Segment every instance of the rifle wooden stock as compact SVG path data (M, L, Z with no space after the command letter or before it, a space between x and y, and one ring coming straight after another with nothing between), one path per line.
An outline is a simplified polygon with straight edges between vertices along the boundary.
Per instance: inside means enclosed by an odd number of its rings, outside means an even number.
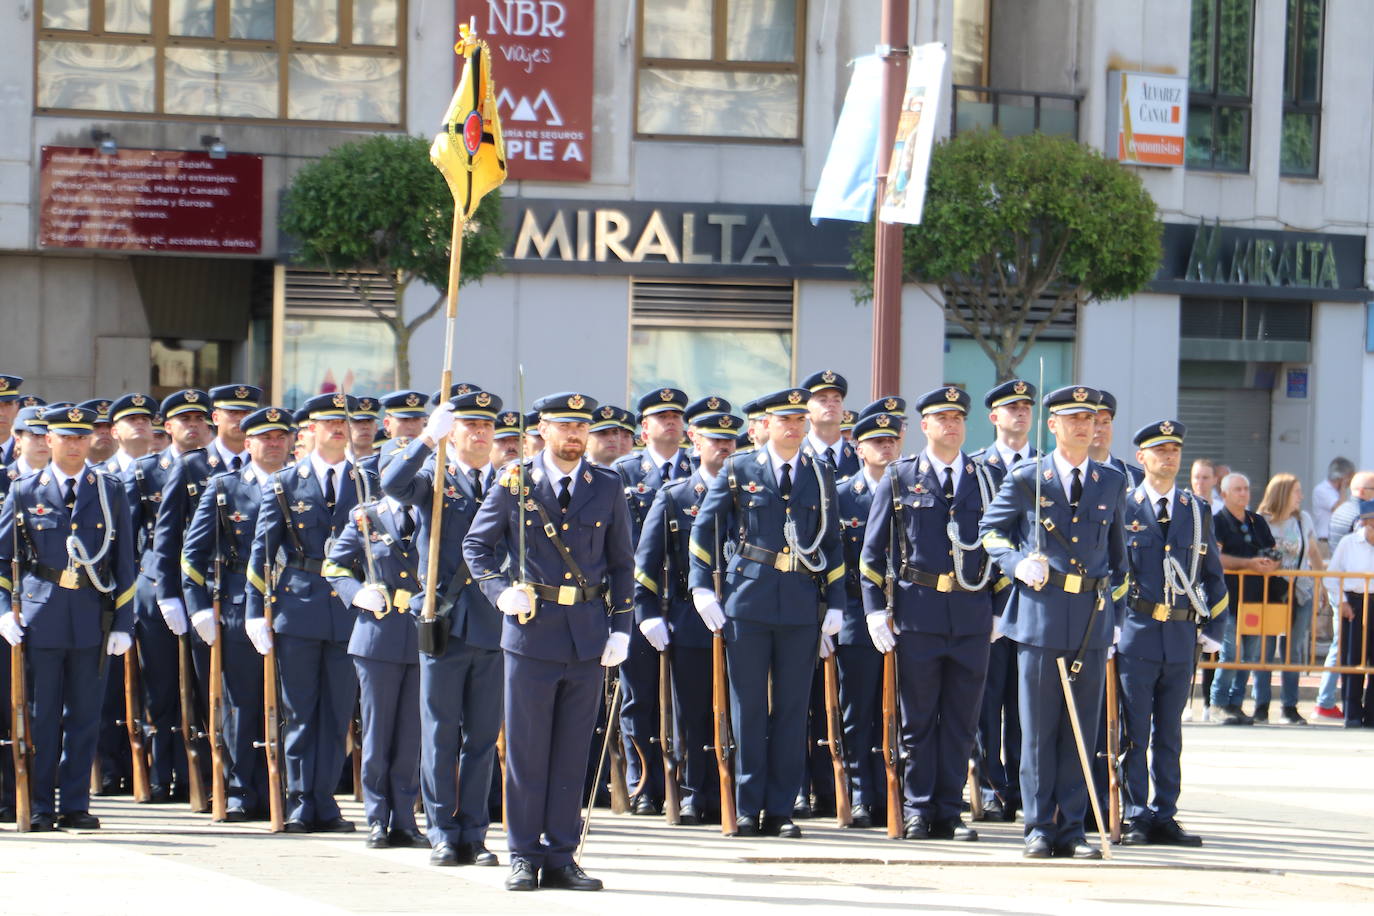
M1119 768L1120 752L1120 732L1116 662L1114 657L1106 661L1106 738L1105 745L1108 767L1108 796L1110 839L1113 844L1121 843L1122 827L1121 784Z
M612 694L607 703L606 741L608 749L611 810L615 814L624 814L630 810L629 792L626 777L626 760L620 737L619 719L621 702L619 681L616 677Z
M280 726L277 663L274 646L264 657L264 737L263 744L267 763L269 816L271 832L281 832L284 828L284 804L281 737ZM269 631L272 625L271 594L265 600L264 615Z
M680 821L680 762L678 758L678 747L675 739L676 728L671 679L671 661L667 650L659 651L659 685L658 696L660 709L659 722L659 741L664 770L664 810L666 822L670 825L678 825Z
M180 729L187 762L188 786L190 807L193 812L202 813L209 810L209 801L202 773L199 740L202 734L198 726L194 698L194 671L192 663L190 637L188 633L178 636L178 661Z
M223 724L223 634L219 625L220 615L220 601L217 593L212 606L216 637L210 647L208 722L212 774L211 781L211 808L213 821L224 821L227 815L226 753Z
M730 716L730 703L723 632L714 632L712 640L712 693L714 750L718 767L721 814L721 831L723 835L734 836L737 832L737 813L735 791L735 775L734 744Z
M138 648L135 643L123 657L124 673L125 724L131 752L131 781L134 800L139 803L148 803L151 799L148 753L145 743L144 718L141 694L141 682Z
M985 809L981 792L980 766L976 757L977 753L975 748L975 757L970 759L968 770L967 789L969 798L970 812L971 819L976 821L984 819Z
M355 706L355 712L350 721L348 736L348 750L351 760L353 791L354 801L363 802L362 771L362 743L360 713Z
M29 709L27 701L24 647L22 643L10 647L11 674L10 679L11 726L9 740L12 755L15 786L15 806L16 828L18 832L30 832L32 811L29 778L29 765L32 755ZM19 615L19 601L17 597L20 584L16 573L13 593L16 619Z
M903 796L900 747L900 718L896 656L895 649L885 654L883 660L883 681L882 704L883 728L883 754L886 773L887 824L887 837L896 839L903 835Z
M827 728L827 743L831 759L835 789L836 817L838 827L848 827L852 825L852 804L843 751L843 722L838 690L839 677L836 657L833 653L823 660L824 693Z

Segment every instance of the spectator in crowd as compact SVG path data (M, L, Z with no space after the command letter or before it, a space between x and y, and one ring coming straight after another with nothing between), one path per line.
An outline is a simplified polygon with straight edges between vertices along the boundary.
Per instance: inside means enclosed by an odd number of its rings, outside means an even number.
M1216 482L1214 462L1209 458L1202 457L1194 460L1190 470L1190 487L1193 492L1211 505ZM1210 707L1211 688L1217 669L1207 668L1202 670L1203 721L1210 721ZM1184 709L1183 721L1192 721L1193 712L1191 703ZM1204 653L1203 657L1208 661L1215 661L1217 653ZM1210 510L1215 512L1218 506L1212 505Z
M1248 509L1250 498L1250 482L1244 474L1228 473L1220 482L1225 505L1214 516L1214 530L1230 595L1230 607L1238 611L1240 601L1259 602L1263 600L1264 586L1260 575L1272 572L1278 565L1273 559L1261 555L1262 550L1274 548L1274 539L1264 519ZM1214 679L1211 692L1211 706L1223 714L1221 723L1227 725L1250 725L1254 720L1243 712L1242 703L1249 671L1221 668ZM1221 663L1237 661L1237 611L1226 615L1226 630L1220 655ZM1240 657L1248 662L1258 658L1258 637L1246 636ZM1246 576L1242 595L1239 573L1255 574Z
M1222 480L1232 472L1228 464L1217 462L1214 465L1214 488L1210 497L1214 513L1221 511L1224 504L1224 499L1221 488Z
M1329 527L1329 543L1332 550L1358 525L1362 501L1374 500L1374 470L1364 470L1354 474L1350 482L1350 498L1340 503L1333 511ZM1336 703L1337 675L1329 671L1323 673L1316 698L1316 713L1320 718L1343 719L1345 715ZM1331 642L1323 666L1329 668L1338 664L1340 659L1340 625L1338 617L1333 623Z
M1315 486L1313 493L1313 511L1312 516L1318 540L1326 544L1329 537L1329 526L1332 513L1347 497L1346 491L1355 472L1354 464L1348 458L1336 457L1329 465L1326 479Z
M1334 604L1338 602L1341 623L1342 665L1368 664L1368 654L1374 654L1374 599L1370 598L1369 581L1363 578L1325 579L1325 583ZM1349 573L1374 573L1374 500L1362 500L1359 509L1359 528L1349 536L1342 539L1332 556L1331 569ZM1344 725L1348 728L1361 727L1374 728L1374 678L1364 675L1343 675Z
M1313 518L1301 508L1303 494L1301 482L1291 473L1279 473L1272 477L1258 508L1259 514L1265 519L1281 556L1280 568L1290 570L1325 570L1323 556L1316 544ZM1289 628L1286 636L1264 637L1262 658L1266 661L1290 664L1306 664L1310 657L1310 639L1315 597L1315 579L1307 577L1293 577L1288 586L1292 596ZM1297 712L1299 671L1283 671L1281 675L1281 722L1293 725L1308 724ZM1272 679L1269 672L1256 671L1254 676L1255 720L1261 722L1268 721Z

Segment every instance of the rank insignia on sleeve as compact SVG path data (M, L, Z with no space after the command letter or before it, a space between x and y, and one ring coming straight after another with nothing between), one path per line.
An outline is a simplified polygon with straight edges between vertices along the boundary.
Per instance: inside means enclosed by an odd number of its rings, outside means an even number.
M585 470L584 469L583 479L585 483L590 484L594 481L590 472Z

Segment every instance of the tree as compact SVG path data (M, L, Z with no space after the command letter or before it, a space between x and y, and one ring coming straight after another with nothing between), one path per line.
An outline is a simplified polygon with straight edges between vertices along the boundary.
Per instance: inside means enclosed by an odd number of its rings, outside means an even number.
M417 328L440 311L447 291L454 201L441 174L429 161L427 139L407 136L377 135L336 147L320 159L302 168L294 177L283 202L281 228L300 242L295 261L324 269L351 289L378 318L388 323L394 333L399 386L410 387L410 339ZM465 228L460 287L499 269L502 245L499 192L486 195ZM402 306L404 293L416 279L440 291L438 297L422 312L407 323ZM393 293L396 308L390 316L374 300L382 287Z
M972 336L994 364L999 382L1011 378L1036 339L1069 305L1123 298L1139 290L1154 276L1160 262L1162 228L1152 199L1136 174L1071 139L1034 133L1010 139L990 130L963 133L934 147L922 224L905 228L903 240L903 280L925 284L942 306L947 319ZM853 254L855 272L870 282L856 294L860 300L872 297L873 232L859 233ZM1031 309L1047 299L1048 309L1034 316Z

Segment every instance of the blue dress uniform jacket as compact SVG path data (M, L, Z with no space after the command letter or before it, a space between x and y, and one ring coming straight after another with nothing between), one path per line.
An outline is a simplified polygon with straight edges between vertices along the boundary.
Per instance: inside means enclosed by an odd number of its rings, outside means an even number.
M164 478L162 494L153 532L153 561L157 583L157 599L183 598L180 563L185 535L209 478L226 470L218 455L205 449L197 449L184 453L172 462Z
M843 624L837 639L837 661L844 736L845 765L849 780L852 804L876 807L883 801L883 761L874 749L880 747L882 657L873 645L866 626L860 581L860 561L875 487L862 472L837 483L841 533L845 562L846 604Z
M839 462L832 465L832 470L837 480L853 476L859 473L861 469L861 463L852 444L842 438L835 446L839 452ZM808 437L803 443L801 449L808 457L817 458L817 453ZM822 463L831 464L830 460L822 457Z
M468 476L456 473L456 464L446 472L440 536L439 569L436 587L441 612L445 597L457 589L449 615L450 640L442 657L420 656L419 696L421 747L420 781L431 846L484 843L490 820L488 802L495 768L496 744L503 713L501 634L503 617L472 576L462 555L462 543L481 504ZM431 526L434 471L433 450L418 438L388 462L381 485L388 496L417 508L420 517L416 535L422 582L426 579ZM495 483L496 473L490 470L483 482L484 499ZM420 613L423 595L412 606L412 614ZM453 776L456 766L460 772L456 789Z
M357 507L348 525L334 542L323 568L323 574L338 595L339 599L355 613L355 622L348 646L349 655L402 664L418 664L417 617L412 613L413 599L424 597L417 584L417 569L424 542L417 538L407 546L400 537L398 521L390 511L378 508L375 515L380 524L370 534L372 566L377 581L387 587L392 604L380 618L373 612L352 607L353 599L366 583L367 557L357 518L363 507Z
M197 505L183 543L181 561L181 585L189 615L212 608L217 557L220 580L219 637L223 642L224 740L229 752L227 779L229 809L253 811L265 805L267 782L257 747L263 736L263 659L251 645L244 628L247 585L246 570L262 499L262 487L252 467L237 473L225 473L210 478Z
M630 509L634 540L637 544L644 522L657 492L665 483L661 467L647 451L640 450L617 460L612 467L623 482L625 496ZM694 467L686 450L679 448L670 459L673 465L672 480L683 479L694 473Z
M87 470L82 474L75 505L69 514L56 478L47 471L37 471L15 481L0 510L0 614L13 614L13 601L20 600L29 675L34 755L29 775L33 815L54 815L60 794L61 813L85 812L89 809L90 775L97 744L103 691L101 681L102 613L113 611L111 630L132 634L135 573L134 546L124 494L117 481ZM92 587L86 570L78 568L80 587L71 590L48 579L68 567L67 537L77 536L90 558L106 553L96 568L103 582L114 586L106 596ZM16 542L24 560L19 583L9 580Z

